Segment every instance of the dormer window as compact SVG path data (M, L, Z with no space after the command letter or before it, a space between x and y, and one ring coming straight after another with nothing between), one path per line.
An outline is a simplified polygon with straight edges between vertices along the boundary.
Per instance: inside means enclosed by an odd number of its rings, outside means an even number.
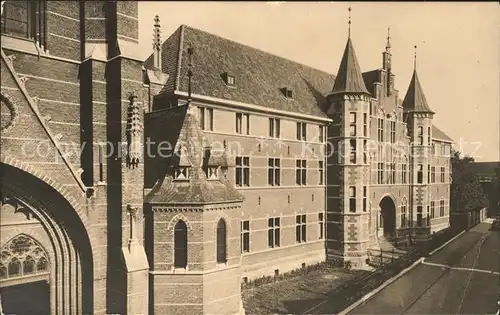
M293 93L291 89L287 87L283 87L281 90L282 94L287 98L293 98Z
M174 179L177 180L188 180L189 178L189 168L187 167L180 166L175 170L174 175Z
M217 180L218 178L218 167L216 166L209 166L207 169L206 173L207 179L212 180Z
M226 72L221 75L226 85L234 87L235 85L235 76L228 72Z

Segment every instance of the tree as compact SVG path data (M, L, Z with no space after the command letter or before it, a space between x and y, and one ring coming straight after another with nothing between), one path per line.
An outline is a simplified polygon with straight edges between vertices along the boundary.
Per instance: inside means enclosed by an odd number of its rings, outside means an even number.
M473 173L471 166L474 162L474 158L464 155L457 151L453 150L451 159L452 171L451 196L451 204L453 211L457 212L471 210L486 207L488 206L488 201L484 193L476 173Z

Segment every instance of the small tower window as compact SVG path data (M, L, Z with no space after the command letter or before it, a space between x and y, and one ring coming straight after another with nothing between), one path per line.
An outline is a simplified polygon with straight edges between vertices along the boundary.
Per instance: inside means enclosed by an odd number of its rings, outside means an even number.
M210 166L207 168L207 172L206 174L208 179L210 180L214 180L218 179L218 167L216 166Z
M226 237L227 239L226 232L226 224L224 220L220 219L217 225L217 229L216 240L217 248L216 252L217 259L217 263L226 263L227 261L227 248Z
M282 93L286 98L291 98L289 99L293 98L293 93L291 89L287 87L284 87L280 89Z
M174 175L174 179L177 180L188 180L189 178L189 171L188 167L179 167L175 170Z
M187 227L184 221L180 220L175 224L174 245L174 268L187 268L187 242L188 244L187 235Z

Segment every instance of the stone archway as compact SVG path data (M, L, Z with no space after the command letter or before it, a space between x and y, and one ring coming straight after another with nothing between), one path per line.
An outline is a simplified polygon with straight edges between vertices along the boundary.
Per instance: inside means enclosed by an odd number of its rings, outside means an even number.
M380 210L379 229L379 236L381 236L387 240L392 241L396 236L396 207L394 199L390 196L387 195L382 198L379 203Z
M1 189L0 226L0 299L5 313L30 314L44 313L57 314L70 314L93 313L93 260L89 237L81 219L70 203L52 187L36 177L12 166L1 163L0 168L2 175ZM28 306L25 300L26 296L33 296ZM13 267L9 271L9 263ZM5 266L6 272L1 272ZM33 292L39 293L35 297Z

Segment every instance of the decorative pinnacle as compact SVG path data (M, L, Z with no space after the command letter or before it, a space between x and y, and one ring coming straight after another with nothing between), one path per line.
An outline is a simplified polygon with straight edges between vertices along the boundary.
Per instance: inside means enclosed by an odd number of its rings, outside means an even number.
M351 13L352 9L350 5L348 9L349 14L348 21L348 38L350 38L351 32Z
M391 48L390 37L390 27L388 27L388 33L387 40L386 49L390 49Z
M414 48L414 70L416 70L417 56L417 45L415 45Z
M160 47L161 43L160 22L159 17L157 14L154 19L154 26L153 43L153 48Z

